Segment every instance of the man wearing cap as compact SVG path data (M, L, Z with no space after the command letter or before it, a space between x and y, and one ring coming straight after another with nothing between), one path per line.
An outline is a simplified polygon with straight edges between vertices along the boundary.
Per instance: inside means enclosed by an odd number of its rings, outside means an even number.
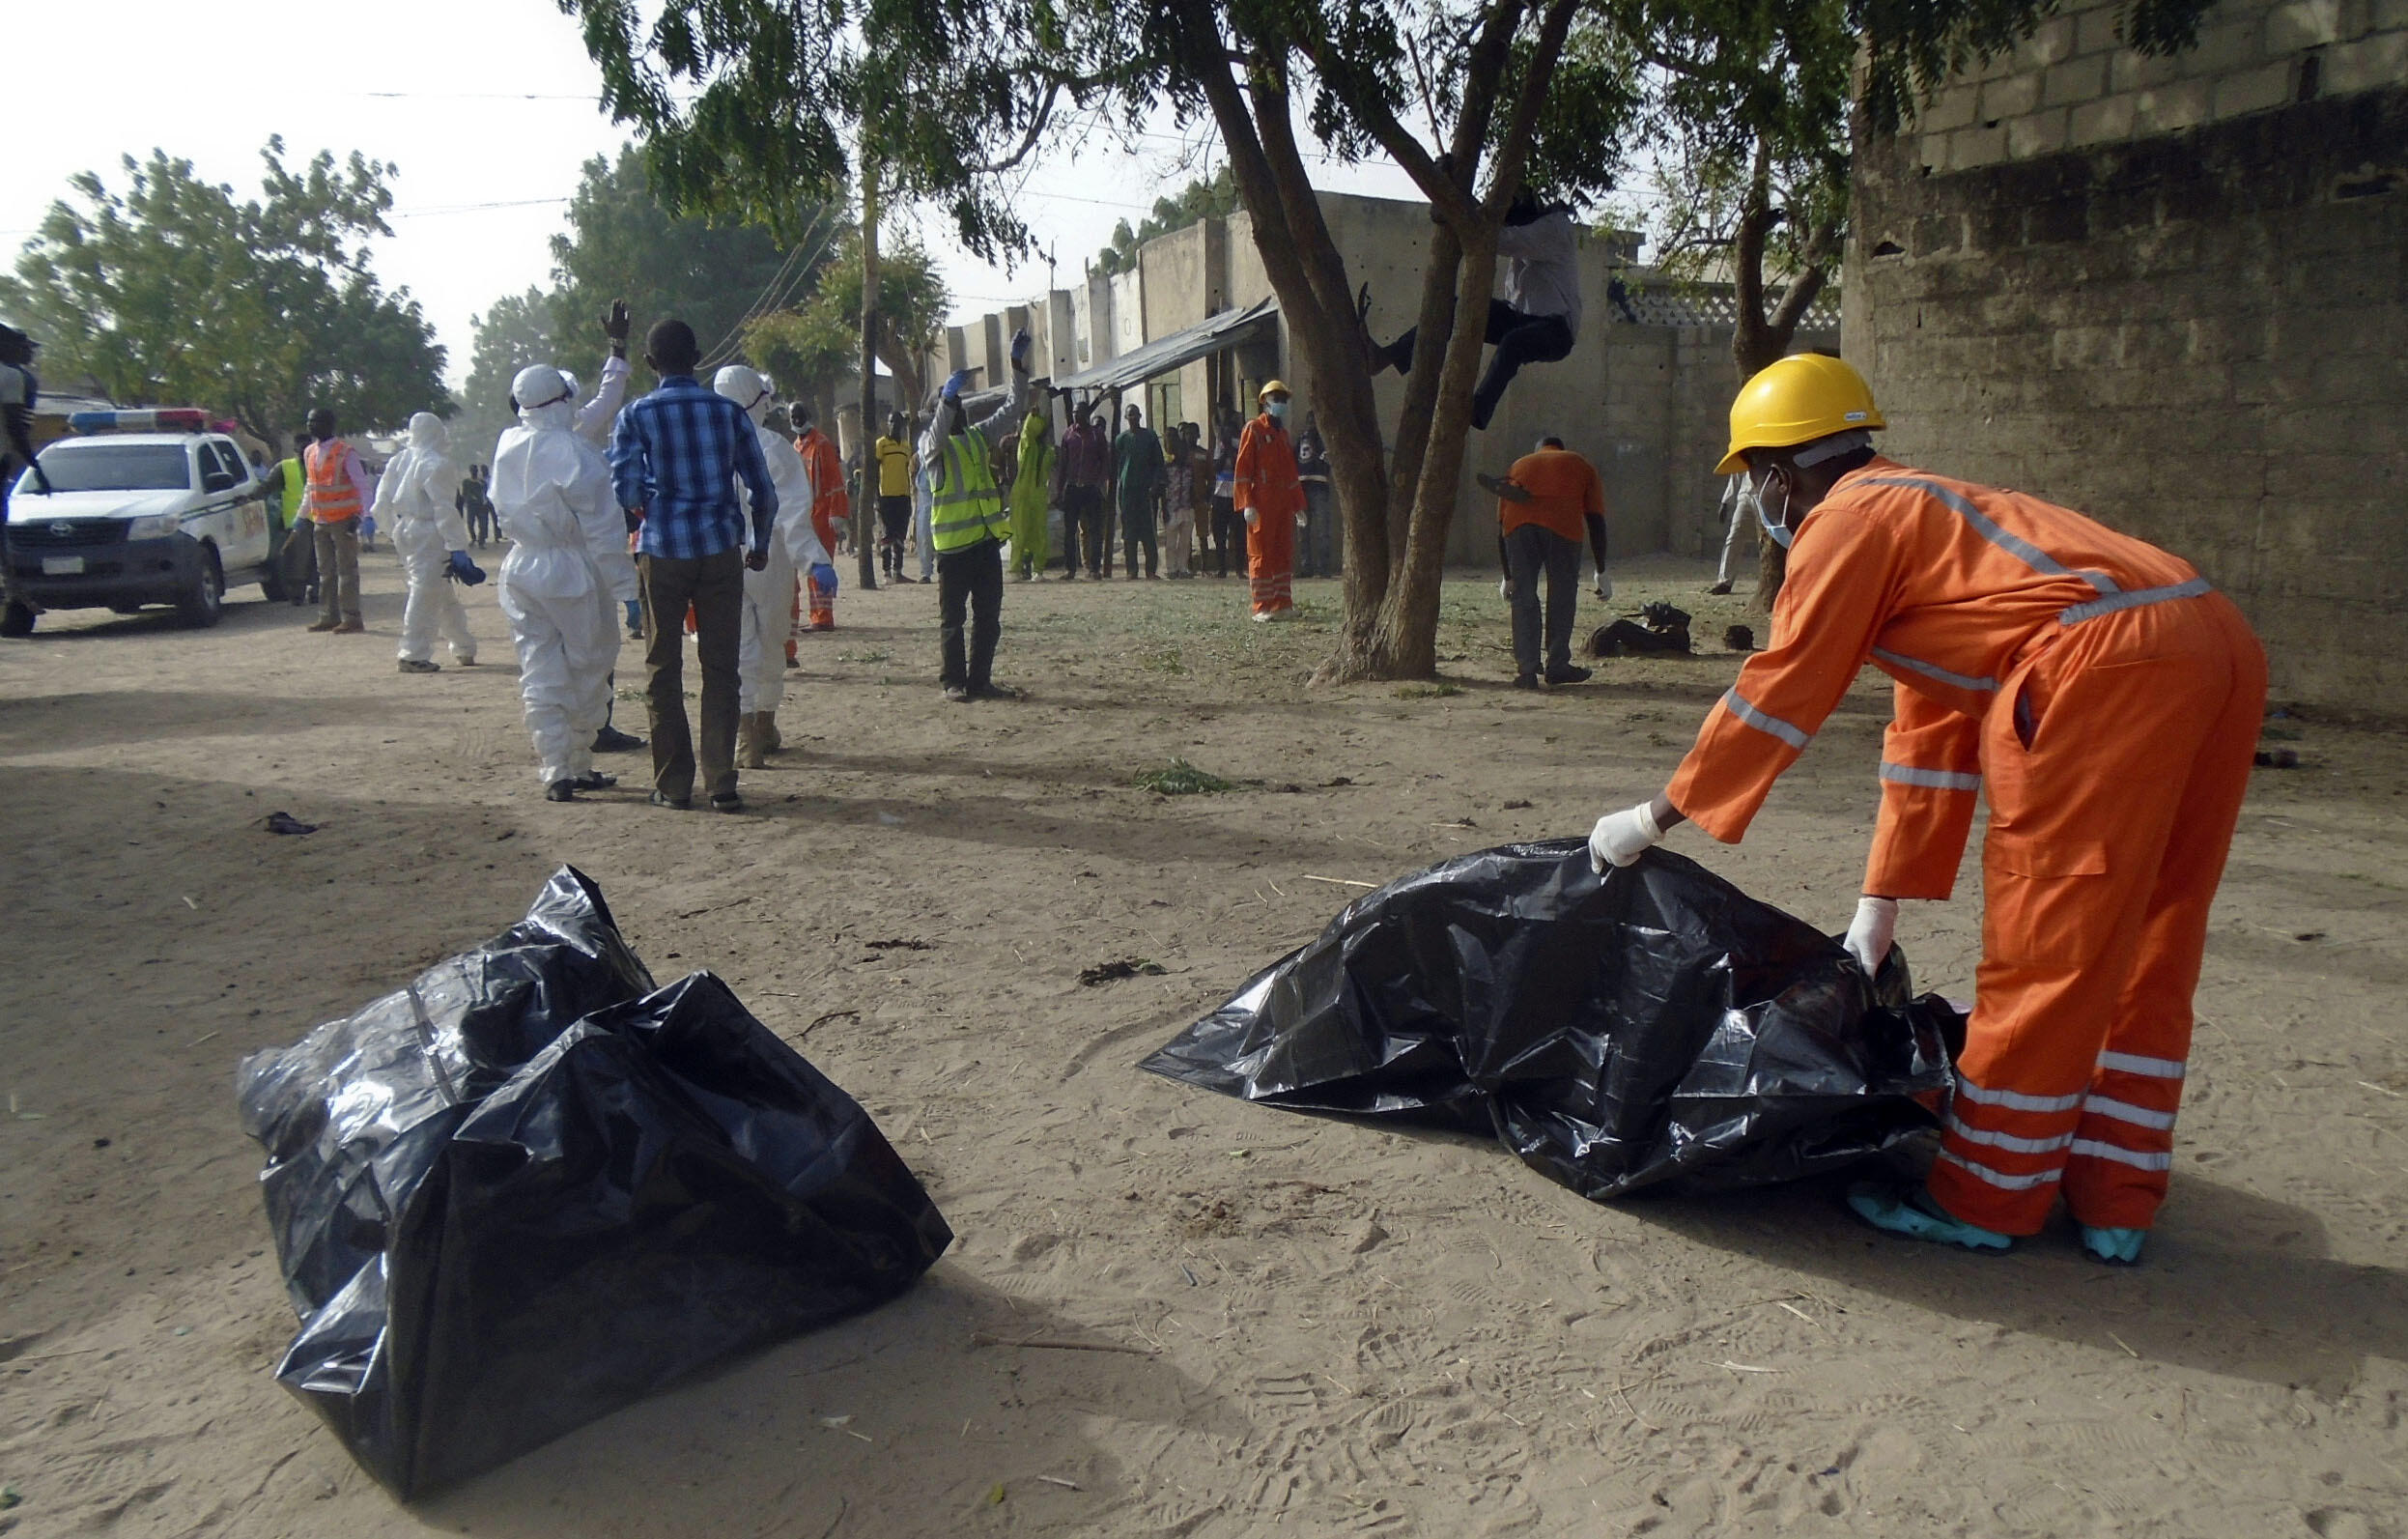
M1291 396L1284 383L1274 378L1258 391L1259 413L1240 436L1233 468L1232 501L1246 523L1252 619L1257 622L1283 621L1293 618L1291 577L1297 530L1305 519L1305 499L1292 442L1285 431L1284 422Z
M1868 1222L1896 1234L1993 1251L2038 1231L2061 1192L2089 1255L2133 1263L2165 1197L2209 912L2248 782L2267 685L2263 652L2235 607L2180 558L2041 499L1908 468L1874 454L1867 432L1885 424L1863 380L1839 358L1805 354L1781 359L1747 383L1734 404L1724 474L1744 473L1761 527L1790 553L1767 650L1751 655L1661 795L1600 820L1590 841L1594 866L1627 866L1684 819L1724 841L1738 841L1770 790L1870 661L1896 681L1882 760L1880 814L1848 951L1871 972L1889 953L1900 899L1949 897L1980 792L1992 809L1983 853L1985 909L1975 1002L1937 1160L1923 1183L1860 1183L1849 1203Z
M1024 409L1030 336L1018 330L1010 346L1010 379L1006 400L985 417L971 423L961 396L968 375L957 371L944 385L937 411L920 448L921 463L928 469L932 498L932 537L937 558L942 656L940 685L947 699L958 702L1010 695L991 682L992 659L998 641L1004 584L1002 550L1011 523L993 470L989 432L1007 427ZM971 618L966 647L964 631L965 611Z

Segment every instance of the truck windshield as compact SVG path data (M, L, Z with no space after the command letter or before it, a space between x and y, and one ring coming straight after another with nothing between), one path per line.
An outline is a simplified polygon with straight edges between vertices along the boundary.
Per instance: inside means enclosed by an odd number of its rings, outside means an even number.
M190 484L189 463L185 447L176 444L117 444L101 443L54 444L41 451L39 463L56 492L187 490ZM18 480L17 495L38 494L40 484L29 471Z

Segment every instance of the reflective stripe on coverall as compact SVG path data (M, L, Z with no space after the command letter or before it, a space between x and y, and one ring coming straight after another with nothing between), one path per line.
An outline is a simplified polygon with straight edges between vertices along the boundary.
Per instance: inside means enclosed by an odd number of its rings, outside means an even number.
M1719 841L1738 841L1777 776L1796 758L1868 660L1897 681L1881 768L1882 806L1862 891L1894 898L1947 898L1983 785L1993 809L1984 852L1985 913L1976 1002L1930 1190L1957 1217L2002 1234L2035 1233L2061 1186L2079 1222L2100 1228L2148 1228L2165 1194L2208 914L2247 784L2266 690L2265 659L2240 613L2183 561L2074 512L2021 494L1936 477L1880 458L1845 476L1798 527L1767 650L1750 657L1666 790L1675 807Z
M1292 609L1291 583L1297 520L1305 510L1304 493L1291 442L1279 423L1267 413L1261 413L1243 429L1235 459L1232 494L1233 505L1241 514L1252 509L1258 516L1248 524L1247 541L1251 605L1254 613L1271 613Z
M456 505L461 476L447 455L447 430L440 419L428 413L417 413L409 421L410 443L387 462L377 488L372 511L387 521L409 583L398 657L407 662L430 662L439 631L449 643L454 660L466 665L475 660L476 644L456 586L445 575L450 551L467 549L469 533Z
M493 460L491 495L501 532L513 543L496 580L498 605L511 625L520 664L524 712L546 784L590 773L593 737L609 716L611 671L619 650L618 618L608 579L594 558L594 546L613 527L623 543L625 524L612 492L609 469L601 452L575 431L575 409L566 400L520 412L521 425L501 434Z

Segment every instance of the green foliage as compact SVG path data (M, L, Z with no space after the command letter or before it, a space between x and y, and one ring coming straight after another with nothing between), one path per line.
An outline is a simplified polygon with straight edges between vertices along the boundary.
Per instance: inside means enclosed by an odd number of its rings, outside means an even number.
M552 302L553 336L573 356L555 360L584 376L593 365L574 356L602 349L601 320L612 299L626 299L635 322L631 355L637 358L637 389L648 385L640 360L642 334L651 324L672 316L692 324L709 368L737 356L746 322L807 297L833 245L841 211L831 203L787 196L775 212L782 236L762 224L677 212L656 194L643 158L630 146L614 159L589 159L567 213L568 230L552 241L556 290Z
M1462 693L1461 686L1442 682L1434 684L1409 683L1399 687L1395 692L1396 698L1411 700L1453 698Z
M1239 208L1240 200L1231 166L1225 160L1213 177L1195 179L1176 197L1157 197L1151 214L1133 230L1124 218L1118 223L1110 243L1099 250L1095 262L1098 271L1108 275L1135 270L1138 249L1146 242L1210 218L1226 218Z
M784 397L820 400L841 382L858 379L863 274L859 232L849 230L839 238L834 257L820 272L816 291L805 304L756 317L743 327L742 353L755 366L770 374ZM951 300L949 291L925 249L908 239L892 249L881 251L879 266L880 360L904 383L906 395L918 394L918 360L938 343Z
M1025 250L1028 236L1008 187L989 174L1018 162L1043 134L1064 91L1061 14L1053 0L978 0L951 6L921 0L816 0L790 6L711 0L662 0L656 10L621 0L558 0L564 11L581 19L587 48L603 75L605 106L640 130L655 187L673 210L739 214L797 239L797 196L834 197L863 173L854 149L868 144L881 189L894 200L947 205L967 249L987 260Z
M1237 784L1198 767L1180 756L1160 767L1143 772L1132 781L1137 788L1167 796L1198 794L1221 794L1236 789Z
M114 190L94 171L71 178L74 199L55 202L17 260L14 278L0 278L0 300L44 347L46 371L61 381L87 375L114 399L128 403L191 404L229 413L281 450L312 407L332 407L347 431L398 428L415 410L451 411L440 378L446 355L407 289L387 294L370 270L369 238L388 234L391 166L354 154L341 166L325 151L297 169L287 168L280 138L266 145L261 197L239 202L232 187L199 181L190 162L156 151L145 163L125 157L126 189Z

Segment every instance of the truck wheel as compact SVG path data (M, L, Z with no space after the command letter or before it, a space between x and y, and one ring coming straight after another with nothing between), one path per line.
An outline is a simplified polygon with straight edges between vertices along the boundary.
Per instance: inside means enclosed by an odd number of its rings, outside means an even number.
M224 580L218 556L213 546L202 545L194 584L178 599L178 611L184 623L192 628L204 628L215 625L221 616L224 595Z
M13 601L7 603L4 610L0 610L0 638L21 639L33 636L36 624L36 612L28 605Z
M259 584L264 597L270 603L284 603L290 595L278 563L272 559L263 570Z

